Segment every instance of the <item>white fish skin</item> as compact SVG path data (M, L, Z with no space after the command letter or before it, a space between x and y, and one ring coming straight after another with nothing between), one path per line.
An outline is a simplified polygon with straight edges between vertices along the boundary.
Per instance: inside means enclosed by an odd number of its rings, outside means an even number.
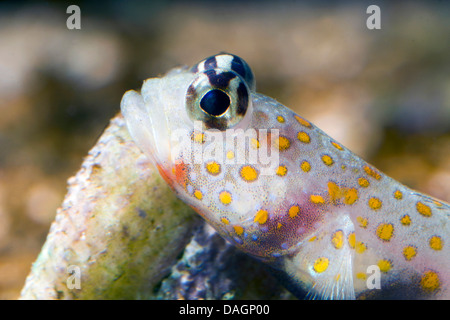
M242 250L278 269L293 291L306 292L308 298L331 299L379 298L416 299L450 299L450 256L448 246L450 238L450 205L412 190L377 170L308 121L273 99L255 92L254 78L248 66L241 58L223 53L205 59L189 70L185 68L174 69L163 77L146 80L140 94L131 90L124 95L121 106L129 131L139 147L151 158L164 178L182 200L191 206L225 238ZM276 165L271 167L259 162L249 162L249 156L253 150L275 152L278 156ZM248 141L241 139L233 145L226 142L227 133L234 133L241 137L248 133ZM214 112L228 103L230 107L221 115L211 115L209 111ZM204 100L204 92L212 91L214 103ZM216 90L225 91L230 101L221 100L224 95ZM238 159L238 155L248 156Z

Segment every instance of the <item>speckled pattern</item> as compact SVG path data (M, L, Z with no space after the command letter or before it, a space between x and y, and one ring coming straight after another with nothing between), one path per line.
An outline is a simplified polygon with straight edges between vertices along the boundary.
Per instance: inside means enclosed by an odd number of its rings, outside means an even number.
M237 71L229 61L244 61L227 53L205 59L191 69L176 69L161 78L146 80L140 94L131 90L124 95L121 107L131 134L140 148L150 156L159 169L161 174L182 200L189 204L225 238L242 250L276 267L283 273L293 290L306 291L309 298L344 299L381 297L410 298L449 298L449 219L450 208L448 204L411 190L385 175L326 134L310 122L271 98L255 92L253 78ZM221 115L211 115L200 108L203 94L209 84L209 90L223 90L231 97L228 110ZM248 156L252 151L271 150L279 153L279 163L272 168L245 160L237 155ZM212 137L225 137L228 128L242 136L249 129L255 129L256 135L248 136L248 143L238 139L232 148L223 140ZM366 282L374 266L381 273L380 289L369 289ZM200 86L203 93L191 100L189 96L199 88L197 79L206 75L207 81ZM214 131L198 130L194 120L198 120L208 128L219 129ZM248 97L236 93L239 86L245 84ZM219 82L222 74L237 81ZM244 115L236 111L244 105Z

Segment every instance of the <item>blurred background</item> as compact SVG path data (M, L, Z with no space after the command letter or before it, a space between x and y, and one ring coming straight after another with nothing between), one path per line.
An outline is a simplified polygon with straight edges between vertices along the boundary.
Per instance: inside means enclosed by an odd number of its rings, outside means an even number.
M338 3L329 1L189 1L117 1L6 1L0 2L0 299L17 299L27 275L45 240L49 227L66 192L66 180L77 172L83 159L119 108L122 95L127 89L139 89L144 79L160 75L177 65L191 65L212 54L225 51L239 55L249 63L255 73L258 91L276 99L319 126L324 131L392 177L411 187L450 202L450 3L445 1L343 1ZM75 3L81 8L81 30L70 30L66 27L67 7ZM381 7L381 30L368 30L366 9L371 3Z

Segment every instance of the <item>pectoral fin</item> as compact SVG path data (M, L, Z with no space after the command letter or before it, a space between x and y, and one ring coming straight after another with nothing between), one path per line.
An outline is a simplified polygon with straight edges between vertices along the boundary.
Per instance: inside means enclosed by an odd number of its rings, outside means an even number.
M340 216L339 218L326 224L314 235L305 240L299 247L299 249L294 255L285 258L281 267L286 274L290 282L287 286L295 294L306 292L303 298L312 299L355 299L355 293L353 285L353 273L352 266L354 253L348 240L354 232L353 224L348 216Z

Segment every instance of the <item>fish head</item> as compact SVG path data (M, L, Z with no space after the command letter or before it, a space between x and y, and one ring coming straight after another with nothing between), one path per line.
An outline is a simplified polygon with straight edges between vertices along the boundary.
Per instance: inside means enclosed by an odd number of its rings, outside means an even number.
M149 79L144 82L141 92L129 91L122 98L121 109L132 137L140 148L156 165L162 176L183 201L190 205L224 237L243 250L260 257L275 256L295 246L305 234L310 233L319 219L320 209L311 215L305 215L294 223L287 221L299 214L299 201L308 195L289 188L289 184L299 184L294 175L287 177L287 170L294 167L293 161L302 150L290 147L294 142L288 137L298 135L293 122L298 126L301 120L306 127L310 124L276 101L256 92L253 72L244 60L231 54L222 53L202 60L191 68L176 68L162 77ZM284 232L278 232L283 225Z

